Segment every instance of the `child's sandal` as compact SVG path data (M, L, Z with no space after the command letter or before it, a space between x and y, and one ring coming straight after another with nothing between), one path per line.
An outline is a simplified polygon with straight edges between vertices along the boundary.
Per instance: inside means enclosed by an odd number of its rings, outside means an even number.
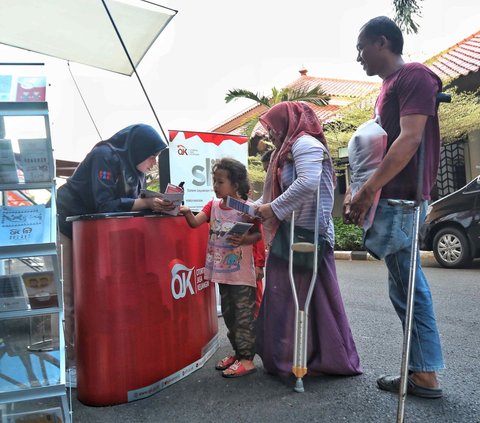
M231 366L236 360L237 359L233 356L227 356L218 362L215 367L216 370L225 370Z

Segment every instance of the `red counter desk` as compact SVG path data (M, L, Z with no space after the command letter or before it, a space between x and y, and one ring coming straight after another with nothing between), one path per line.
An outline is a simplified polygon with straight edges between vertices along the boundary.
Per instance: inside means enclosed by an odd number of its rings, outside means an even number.
M203 279L208 230L208 224L196 229L190 229L183 217L170 217L132 212L88 215L73 217L73 235L78 399L85 404L99 406L123 403L147 397L200 368L218 347L218 326L214 285Z

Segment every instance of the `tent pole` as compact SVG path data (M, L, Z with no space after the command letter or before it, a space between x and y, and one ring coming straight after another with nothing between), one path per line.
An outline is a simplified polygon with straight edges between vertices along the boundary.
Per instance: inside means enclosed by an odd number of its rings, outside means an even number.
M153 106L148 95L140 78L126 46L117 27L105 1L106 0L102 0L102 2L110 20L124 51L135 74L151 109L157 122L160 129L167 144L169 143L169 138L166 134L161 124Z

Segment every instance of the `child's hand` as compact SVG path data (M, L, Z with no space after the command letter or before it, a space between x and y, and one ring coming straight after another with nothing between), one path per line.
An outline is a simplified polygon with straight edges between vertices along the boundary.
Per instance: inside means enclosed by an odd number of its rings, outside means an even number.
M264 272L263 267L256 266L255 269L256 280L259 280L264 278Z
M184 215L190 214L191 213L191 209L188 206L182 205L179 208L179 214Z
M243 241L244 241L245 235L236 234L232 234L227 237L227 239L232 246L235 247L242 245Z

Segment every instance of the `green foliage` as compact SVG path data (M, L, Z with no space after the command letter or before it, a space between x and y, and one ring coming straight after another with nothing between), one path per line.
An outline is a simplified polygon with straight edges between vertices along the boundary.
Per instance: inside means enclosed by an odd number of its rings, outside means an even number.
M451 143L465 138L469 132L479 129L480 125L480 91L459 93L456 88L451 89L446 91L452 95L451 103L447 104L440 104L439 111L440 131L443 143Z
M373 106L354 105L345 109L338 118L331 122L324 124L324 133L333 156L335 156L339 148L347 146L350 139L357 128L359 126L363 123L372 118L373 114Z
M354 225L348 225L343 223L341 218L335 216L334 220L335 234L335 249L343 251L353 251L364 250L362 239L362 229Z
M262 194L263 190L263 186L266 174L263 168L260 154L255 156L250 156L248 159L248 171L249 179L251 186L251 198L258 199Z
M286 101L302 101L319 106L326 106L331 98L325 94L320 85L318 85L310 89L293 89L289 87L283 88L279 91L275 86L271 90L271 96L269 97L244 89L233 89L228 91L225 98L226 103L239 98L246 98L254 101L261 105L265 106L269 108L276 104ZM242 132L245 136L250 137L259 119L259 115L251 117L247 122Z
M403 30L407 33L418 33L419 25L413 20L417 17L421 17L421 8L418 3L423 0L393 0L393 4L395 11L395 15L394 20L402 30Z
M254 101L267 107L270 107L270 99L267 97L258 93L254 93L251 91L243 89L233 89L229 90L225 98L225 102L228 103L233 100L240 98L246 98Z

